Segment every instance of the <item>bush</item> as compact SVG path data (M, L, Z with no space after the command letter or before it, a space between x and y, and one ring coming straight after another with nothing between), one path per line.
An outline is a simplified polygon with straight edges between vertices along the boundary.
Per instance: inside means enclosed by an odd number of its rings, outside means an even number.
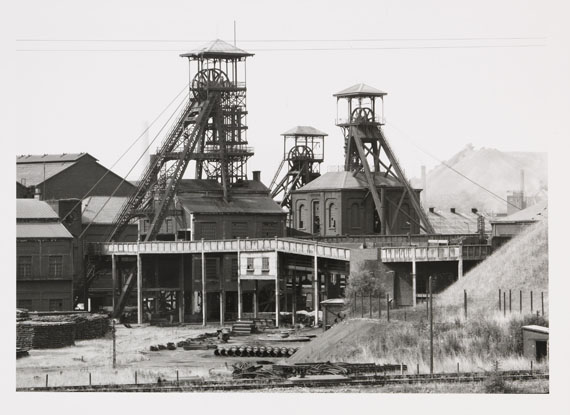
M493 370L486 381L484 386L486 393L492 393L496 394L503 393L511 393L510 387L506 383L503 377L501 376L499 362L495 362Z

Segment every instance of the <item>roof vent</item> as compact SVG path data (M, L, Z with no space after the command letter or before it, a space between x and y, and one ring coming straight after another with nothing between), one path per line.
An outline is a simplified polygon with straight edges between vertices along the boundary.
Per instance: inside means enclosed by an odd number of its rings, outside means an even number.
M451 209L450 207L450 212L455 214L456 212L456 208L452 207Z
M472 213L477 214L478 213L478 209L477 208L473 208L471 209Z
M430 213L434 213L434 209L436 208L433 207L429 207L429 211Z

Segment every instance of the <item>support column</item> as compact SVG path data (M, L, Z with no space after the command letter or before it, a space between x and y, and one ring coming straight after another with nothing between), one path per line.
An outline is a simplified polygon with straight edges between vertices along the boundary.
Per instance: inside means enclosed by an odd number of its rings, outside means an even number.
M416 307L417 297L417 290L416 269L416 262L415 247L412 247L412 290L413 298L412 305Z
M137 253L137 322L139 325L143 323L143 288L142 267L142 261L141 254Z
M240 240L241 239L237 238L237 256L238 274L237 279L238 277L237 284L238 306L238 320L241 320L242 316L242 298L241 281L240 274L241 276L240 257Z
M219 298L220 326L223 327L225 321L224 317L225 307L224 308L225 302L225 290L223 287L220 291Z
M202 308L203 326L206 326L207 322L207 299L206 282L205 263L204 242L204 238L201 241L201 265L202 287Z
M253 303L254 319L257 319L258 317L258 280L254 280L254 286L253 299Z
M179 272L179 286L178 297L179 319L179 323L184 323L185 305L185 280L184 257L183 253L180 257Z
M297 278L295 274L296 273L293 273L292 278L292 321L293 327L296 323L296 307L297 289L296 282Z
M117 281L118 277L117 266L117 258L115 254L112 254L112 302L113 312L115 312L116 301Z
M463 276L463 259L462 250L462 246L459 246L459 250L458 269L458 279L461 279Z
M380 191L380 210L381 215L380 219L381 227L381 235L385 235L391 233L387 230L388 226L386 218L386 201L385 188L381 188Z
M318 327L318 321L319 299L319 289L318 266L318 258L317 249L319 243L315 242L314 249L314 259L313 282L314 286L313 303L313 307L315 314L314 327Z
M276 327L279 327L279 314L280 310L279 297L280 292L279 281L278 275L276 275L275 282L275 317Z

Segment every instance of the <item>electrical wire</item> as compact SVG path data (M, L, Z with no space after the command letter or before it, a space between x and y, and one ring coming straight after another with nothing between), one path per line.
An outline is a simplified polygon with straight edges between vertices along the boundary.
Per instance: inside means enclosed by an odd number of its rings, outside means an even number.
M185 97L179 104L160 129L152 140L139 157L135 162L131 168L118 184L114 190L94 216L91 221L82 232L79 236L79 240L94 222L98 216L126 180L129 175L151 147L174 116L179 110L189 97L189 93L187 93Z
M415 143L407 133L401 129L390 123L390 127L398 131L414 146L421 151L452 171L459 175L473 184L487 192L496 198L520 210L520 207L508 201L482 185L467 176L440 159L428 151L424 149Z
M131 144L121 155L113 164L85 194L80 200L61 220L62 222L76 209L78 205L82 204L82 201L87 198L90 194L113 169L122 159L138 142L156 122L166 111L179 97L184 91L188 88L189 84L186 84L182 90L176 95L174 99L170 101L167 105L159 114L143 131Z

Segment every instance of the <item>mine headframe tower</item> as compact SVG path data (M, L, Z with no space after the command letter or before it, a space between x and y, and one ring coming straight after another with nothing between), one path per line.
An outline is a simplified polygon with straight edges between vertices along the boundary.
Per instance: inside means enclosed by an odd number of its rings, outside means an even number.
M352 172L356 175L362 172L364 174L368 189L373 199L376 213L381 226L381 234L389 233L389 228L386 216L386 200L381 198L378 193L375 176L381 173L385 177L390 177L398 181L404 189L400 203L397 207L396 214L405 214L408 220L415 222L423 230L427 233L436 233L420 204L419 198L407 179L386 137L382 128L384 124L384 97L387 93L364 84L357 84L333 95L337 98L337 125L343 129L345 155L344 170ZM411 205L420 220L419 224L411 215L400 209L405 194L407 194ZM347 118L338 118L339 106L345 106Z
M116 219L111 233L108 237L109 241L119 239L126 225L132 220L138 217L149 217L150 225L144 241L155 240L165 218L169 213L176 190L191 160L195 161L195 179L214 179L221 183L225 200L229 200L231 184L247 178L246 164L249 157L253 155L253 150L247 146L246 71L246 58L254 55L218 39L201 49L180 56L188 58L190 69L190 84L189 99L160 147L145 170L136 190L123 207Z
M276 198L281 197L280 206L287 207L291 212L291 192L305 185L316 178L320 176L320 165L324 159L324 138L327 134L311 126L297 126L283 133L283 158L270 185L271 197ZM279 176L286 164L287 166L287 171L280 181L278 181Z

